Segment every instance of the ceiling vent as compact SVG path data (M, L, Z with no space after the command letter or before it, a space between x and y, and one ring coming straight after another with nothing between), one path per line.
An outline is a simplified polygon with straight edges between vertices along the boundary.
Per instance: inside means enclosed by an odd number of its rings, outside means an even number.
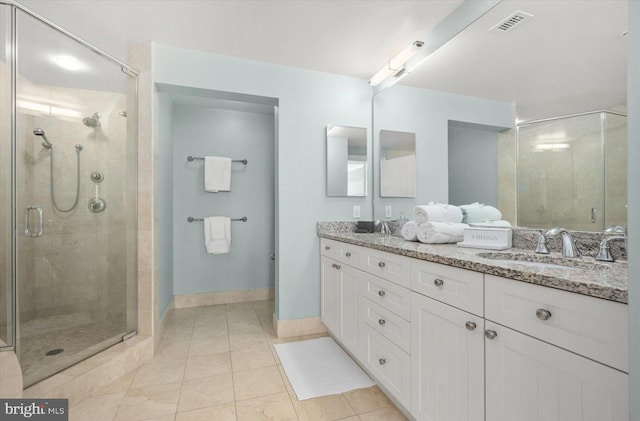
M521 11L517 11L512 14L498 23L489 30L491 31L500 33L504 33L512 31L526 22L532 19L534 15Z

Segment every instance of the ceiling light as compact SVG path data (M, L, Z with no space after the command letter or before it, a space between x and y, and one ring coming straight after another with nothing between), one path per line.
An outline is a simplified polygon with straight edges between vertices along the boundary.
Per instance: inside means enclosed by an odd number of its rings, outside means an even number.
M556 144L540 144L536 145L536 149L538 150L545 151L555 151L559 150L568 149L570 148L570 144L563 143L560 143Z
M391 76L396 76L399 78L404 76L405 64L416 55L419 50L425 43L421 41L414 41L412 44L405 48L397 55L392 59L379 71L370 79L369 84L372 86L376 86Z
M82 69L82 64L75 58L71 56L65 55L61 55L54 58L55 62L61 67L67 70L73 71L77 71Z

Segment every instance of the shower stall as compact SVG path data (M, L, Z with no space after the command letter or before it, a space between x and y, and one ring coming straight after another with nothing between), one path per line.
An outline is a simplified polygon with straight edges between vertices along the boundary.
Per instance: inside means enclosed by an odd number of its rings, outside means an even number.
M135 333L137 320L137 167L137 74L126 65L53 24L16 4L5 4L0 0L0 220L0 352L15 352L20 363L26 387L52 375L114 344Z
M623 230L627 223L627 116L616 111L595 111L572 115L518 123L517 132L517 225L533 228L545 228L560 226L573 230L590 231L602 231L608 228Z

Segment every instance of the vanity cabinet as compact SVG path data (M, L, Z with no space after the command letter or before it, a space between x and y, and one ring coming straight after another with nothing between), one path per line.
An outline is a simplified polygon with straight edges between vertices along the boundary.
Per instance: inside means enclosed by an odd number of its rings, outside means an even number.
M418 421L626 421L628 417L628 332L627 305L547 287L536 285L330 240L322 239L321 318L334 337L340 341L383 388Z
M492 338L486 340L486 421L534 421L624 421L628 420L628 375L624 373L498 324L487 320L485 328Z
M411 306L412 310L411 319L412 336L411 353L411 393L411 413L417 420L438 421L456 420L477 421L484 421L484 320L480 317L419 294L413 292Z

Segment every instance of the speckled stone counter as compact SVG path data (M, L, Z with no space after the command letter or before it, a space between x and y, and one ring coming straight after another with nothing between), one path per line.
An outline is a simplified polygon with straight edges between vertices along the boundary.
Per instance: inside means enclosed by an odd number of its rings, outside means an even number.
M454 244L434 245L407 241L398 237L378 234L359 234L353 232L354 223L318 223L317 234L321 237L433 262L502 277L623 303L627 304L628 267L626 262L607 263L596 261L591 257L584 257L577 260L564 258L555 252L547 256L537 255L530 250L512 249L499 252L481 249L463 248ZM520 260L546 263L568 265L572 267L543 267L529 266L514 260L501 260L494 257L510 259L512 254L518 254Z

